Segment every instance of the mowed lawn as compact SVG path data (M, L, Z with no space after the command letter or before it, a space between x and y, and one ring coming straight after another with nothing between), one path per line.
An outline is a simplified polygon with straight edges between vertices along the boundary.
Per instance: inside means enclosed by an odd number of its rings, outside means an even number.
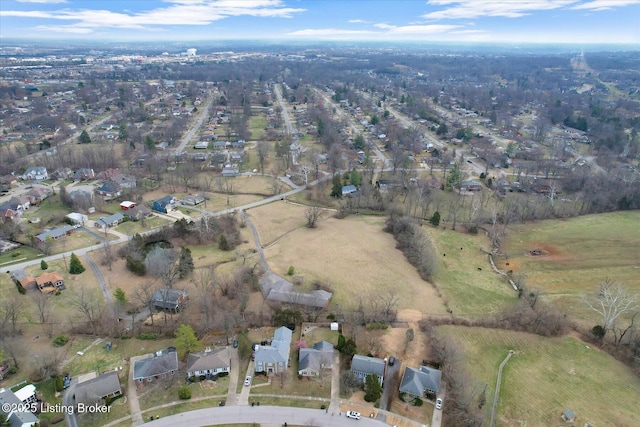
M426 314L446 314L444 306L431 284L421 279L415 268L407 262L402 252L395 247L396 243L392 235L384 232L384 217L352 216L341 220L332 217L322 220L316 229L297 228L266 249L265 254L270 265L277 274L285 275L289 266L294 266L295 272L304 277L305 286L317 279L327 283L335 290L332 302L348 309L357 305L358 298L364 296L367 301L376 296L384 297L391 291L399 297L398 309L415 308ZM266 242L272 241L280 235L305 223L302 208L280 203L280 210L272 212L277 215L270 221L263 216L259 217L257 227L263 239L263 233L269 236ZM251 211L252 219L257 216Z
M504 249L509 259L498 259L499 268L526 273L529 286L542 290L546 297L553 300L575 318L583 320L595 320L594 313L590 311L582 300L583 295L595 292L602 281L607 277L621 284L634 293L640 293L640 211L627 211L604 214L591 215L564 220L551 220L530 224L517 225L510 229ZM542 249L548 253L541 256L531 256L530 250Z
M517 295L503 277L500 276L491 269L487 254L480 250L489 246L489 242L484 235L471 235L455 231L436 229L424 225L424 229L430 233L437 248L438 263L439 267L435 279L443 294L443 298L447 300L454 315L475 317L498 311L513 303L517 299Z
M591 347L574 337L546 338L526 333L480 328L470 328L459 326L440 326L436 333L451 337L458 343L468 371L481 389L487 384L486 397L487 425L489 421L498 367L511 348L517 352L504 367L498 409L497 426L514 426L519 425L548 426L561 424L560 414L565 409L570 409L578 415L576 425L583 425L586 421L596 425L635 426L640 425L640 413L637 409L637 404L640 399L640 380L624 365L605 353Z

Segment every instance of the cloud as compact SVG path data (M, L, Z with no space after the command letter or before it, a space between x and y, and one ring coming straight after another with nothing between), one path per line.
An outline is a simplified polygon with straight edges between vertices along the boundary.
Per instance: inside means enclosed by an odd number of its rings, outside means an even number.
M351 19L353 20L349 20L348 23L365 23L368 22L360 19Z
M148 30L164 25L200 26L231 17L239 16L291 18L296 14L302 12L306 9L284 7L281 0L245 0L241 2L230 0L165 0L170 6L133 13L129 12L115 12L107 10L73 9L63 9L55 11L0 11L0 16L7 16L40 19L48 19L64 21L75 21L72 26L67 25L60 28L60 32L87 32L86 29L114 28L143 29ZM54 25L46 26L48 31L53 31Z
M585 10L599 11L608 10L612 9L616 7L623 7L633 5L640 5L640 0L595 0L585 3L573 6L571 9L581 10Z
M421 17L428 19L469 19L485 17L499 17L516 18L528 15L535 11L546 10L551 10L565 7L576 2L576 0L524 0L520 1L498 0L487 1L469 0L430 0L426 3L431 6L448 6L445 9L425 14Z
M285 35L292 36L317 37L329 36L334 37L348 36L361 35L372 35L377 33L373 31L361 30L348 30L332 28L327 28L323 29L306 29L290 32Z
M458 25L418 25L396 26L380 23L378 24L374 24L374 26L383 30L388 34L432 34L448 32L461 27Z

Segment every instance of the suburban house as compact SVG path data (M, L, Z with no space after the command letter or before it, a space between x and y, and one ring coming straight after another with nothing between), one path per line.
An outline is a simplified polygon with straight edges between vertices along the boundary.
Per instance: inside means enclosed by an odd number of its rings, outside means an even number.
M100 186L96 189L96 193L106 198L110 199L118 197L121 195L121 190L119 185L113 182L105 182Z
M64 180L69 179L73 177L73 172L70 168L66 167L64 168L59 168L54 171L51 175L51 177L55 179Z
M87 221L88 223L88 216L80 213L73 212L73 213L68 214L64 217L74 224L75 225L84 225Z
M29 200L31 205L35 205L40 203L48 197L50 193L49 189L40 187L38 188L34 188L29 191L26 195Z
M363 383L366 381L366 377L371 374L377 376L380 385L382 386L385 373L385 362L383 359L359 355L354 355L352 360L351 369L356 378Z
M26 170L22 176L22 180L35 181L42 181L48 179L48 173L45 167L38 166L36 167L31 167Z
M471 180L465 180L467 181L462 181L460 184L460 191L469 191L473 192L477 191L481 191L483 187L481 183L477 181Z
M13 393L22 403L26 404L37 403L36 390L36 386L32 384L28 384Z
M285 327L281 327L275 330L273 339L270 346L259 346L255 353L255 372L263 372L268 375L281 373L288 367L289 357L289 352L292 336L292 331Z
M23 210L22 205L16 201L13 197L12 199L0 205L0 218L11 219L18 217L21 217Z
M222 170L222 176L227 177L234 177L238 175L239 175L239 169L236 167L229 164L226 164Z
M342 187L342 195L343 197L348 196L355 195L357 192L358 191L356 186L354 185L346 185Z
M167 377L167 375L173 375L178 369L178 364L177 353L174 351L158 351L151 357L134 361L133 370L133 380L140 383L151 382L158 379Z
M138 205L125 210L127 211L123 214L131 220L136 221L153 216L153 214L149 208L143 205Z
M112 182L120 186L120 188L132 189L137 187L137 180L135 176L131 175L122 174L118 174L111 179Z
M301 348L299 351L298 375L303 376L316 376L320 375L322 369L331 369L332 367L334 348L332 344L326 341L322 341L313 345L313 348Z
M113 227L123 222L125 218L123 214L118 212L107 217L101 217L97 220L96 220L94 224L96 228L100 228L105 229L109 227Z
M154 201L152 205L152 209L157 212L166 213L172 210L175 204L175 200L173 196L168 195Z
M562 411L561 418L566 422L571 422L571 423L575 422L576 418L576 417L575 413L571 410L567 410L569 409Z
M187 292L174 289L162 289L155 292L151 297L150 304L154 309L167 310L175 312L178 312L183 305L185 305L188 298Z
M76 403L92 404L95 403L103 403L104 399L116 397L122 394L122 391L118 374L116 371L112 371L98 376L94 378L80 383L75 386L74 393Z
M65 225L63 226L48 230L46 230L34 237L39 241L44 242L49 238L54 240L58 240L62 238L71 233L74 229L74 227L70 225Z
M44 293L55 293L60 289L64 289L64 280L62 276L57 272L46 272L34 280L39 290Z
M410 367L406 367L402 378L399 391L417 397L421 397L427 394L435 394L440 390L441 371L436 369L431 368L424 366L420 366L418 369Z
M95 178L95 173L93 169L87 168L80 168L74 172L74 176L73 177L74 181L84 181Z
M14 411L11 409L15 409L23 402L9 389L2 388L0 391L0 412L5 415L9 426L14 427L32 427L40 421L32 412L22 411Z
M204 202L205 200L204 196L197 194L195 195L190 195L183 197L181 201L183 205L189 205L194 206Z
M186 367L187 377L200 376L210 377L225 372L230 373L231 357L228 347L212 350L211 348L207 348L203 351L195 353L189 353Z

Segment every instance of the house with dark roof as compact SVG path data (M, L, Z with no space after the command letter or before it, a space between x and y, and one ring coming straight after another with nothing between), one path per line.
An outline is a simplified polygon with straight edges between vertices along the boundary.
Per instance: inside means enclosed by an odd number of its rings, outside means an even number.
M77 384L74 389L75 394L74 394L76 403L82 403L86 404L101 403L106 399L116 397L122 394L122 391L118 374L116 371L111 371L84 382Z
M35 236L36 239L41 242L45 242L48 237L54 240L58 240L64 237L72 232L75 228L70 225L65 225L63 226L52 229L43 231L43 232Z
M111 178L111 181L120 186L120 188L132 189L137 187L137 181L136 176L123 174L119 174Z
M24 409L20 406L23 402L9 389L2 388L0 391L0 413L3 413L6 417L8 422L8 426L13 427L32 427L40 421L32 412L22 410L18 411L12 409Z
M441 371L436 369L431 368L424 366L420 366L418 369L410 367L406 367L402 378L399 390L400 392L409 394L416 397L421 397L427 394L435 394L440 390Z
M162 289L155 292L151 297L150 304L154 309L167 310L175 312L180 311L181 307L186 304L188 297L187 292L175 289Z
M101 217L95 221L94 226L98 228L105 229L109 227L113 227L116 226L124 221L125 217L122 213L118 212L107 217Z
M263 346L259 346L255 353L255 372L263 372L269 375L282 373L288 367L289 359L289 352L292 336L292 331L284 326L275 330L271 345Z
M96 193L104 197L109 199L119 197L121 194L121 189L119 185L113 182L105 182L96 189Z
M298 375L303 376L318 376L323 369L332 369L334 347L332 344L326 341L322 341L315 344L310 348L301 348L299 351Z
M460 191L471 191L469 192L481 191L483 187L481 183L477 181L471 180L465 180L467 181L462 181L460 184Z
M131 220L136 221L153 216L153 214L149 208L143 205L137 205L130 208L125 211L123 214Z
M80 168L74 172L74 176L73 177L74 181L84 181L95 178L95 173L93 169L87 168Z
M183 197L181 201L183 205L189 205L194 206L199 205L199 204L204 202L205 200L204 196L197 194L193 195L188 195Z
M203 351L195 353L189 353L186 367L187 377L198 376L204 376L208 378L223 372L229 373L231 365L231 355L228 347L214 349L208 348Z
M152 209L158 212L165 213L172 210L175 204L175 200L173 196L168 195L154 201L152 205Z
M347 196L349 197L356 194L357 192L358 191L356 186L354 185L346 185L342 187L342 195L343 197Z
M31 205L35 205L46 199L52 192L47 188L41 187L37 187L39 188L34 188L25 194L29 200Z
M0 218L10 219L17 218L21 217L23 212L23 207L15 197L13 197L8 201L0 205Z
M155 353L152 357L136 360L133 367L133 380L140 383L151 382L155 380L167 378L168 375L174 375L178 368L177 352L173 351L168 352L164 351L160 351Z
M375 375L378 379L380 385L382 386L384 378L386 362L382 359L378 358L359 355L354 355L352 360L351 369L352 373L363 383L365 382L368 375Z
M239 169L231 164L226 164L228 165L225 165L221 173L223 177L234 177L238 175L239 175Z

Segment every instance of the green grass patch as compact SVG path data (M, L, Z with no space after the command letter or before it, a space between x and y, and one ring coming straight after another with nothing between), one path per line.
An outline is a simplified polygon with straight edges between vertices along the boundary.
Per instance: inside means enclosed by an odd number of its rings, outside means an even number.
M506 281L500 276L492 271L486 254L480 250L490 243L484 236L467 234L449 230L436 229L426 226L436 245L439 265L435 280L443 295L443 300L448 300L449 306L456 315L480 316L499 311L516 300L517 295Z
M249 399L250 404L252 401L257 402L259 401L261 406L284 406L316 409L320 410L322 405L328 406L330 400L324 401L312 400L294 399L290 398L266 397L257 397L251 396Z
M452 326L437 327L437 333L453 338L461 349L461 353L470 374L478 387L487 386L485 407L489 417L494 394L496 377L499 365L511 349L517 352L504 367L498 411L498 425L555 425L561 422L560 413L565 409L570 409L577 414L579 424L590 422L596 425L640 425L640 414L636 411L637 402L640 397L640 380L625 366L607 354L589 346L574 337L546 338L521 332Z
M221 378L214 382L202 382L186 383L184 378L181 374L177 374L169 378L157 381L153 383L145 385L144 389L139 392L140 405L143 410L171 402L179 400L178 389L186 385L191 391L191 399L195 399L208 396L226 396L229 384L229 376Z
M309 331L305 333L302 339L306 342L309 347L313 346L316 343L322 341L326 341L336 346L338 342L339 331L332 331L328 328L324 327L315 327Z
M39 258L44 255L39 251L27 246L22 246L18 248L1 254L0 255L0 272L2 268L10 265L14 263L24 262Z
M144 227L142 221L129 221L122 223L116 227L116 230L120 232L129 236L133 236L137 233L142 233L151 229L169 224L170 222L169 220L156 216L144 220Z
M96 426L102 426L126 416L130 415L130 406L128 400L123 396L112 403L109 407L109 412L105 414L100 413L88 414L79 414L78 417L79 425ZM131 421L129 421L129 425L131 425Z
M251 136L251 140L259 139L264 132L267 125L266 116L260 113L252 114L252 115L249 121L249 129Z
M507 258L497 260L498 268L526 274L529 286L543 291L544 297L553 301L577 319L593 321L595 313L591 312L581 300L584 294L595 292L598 286L607 277L621 284L630 291L636 293L640 293L638 248L640 248L640 210L619 212L585 216L564 220L550 220L529 224L513 225L509 231L504 247ZM538 249L545 251L542 256L533 256L530 251Z

